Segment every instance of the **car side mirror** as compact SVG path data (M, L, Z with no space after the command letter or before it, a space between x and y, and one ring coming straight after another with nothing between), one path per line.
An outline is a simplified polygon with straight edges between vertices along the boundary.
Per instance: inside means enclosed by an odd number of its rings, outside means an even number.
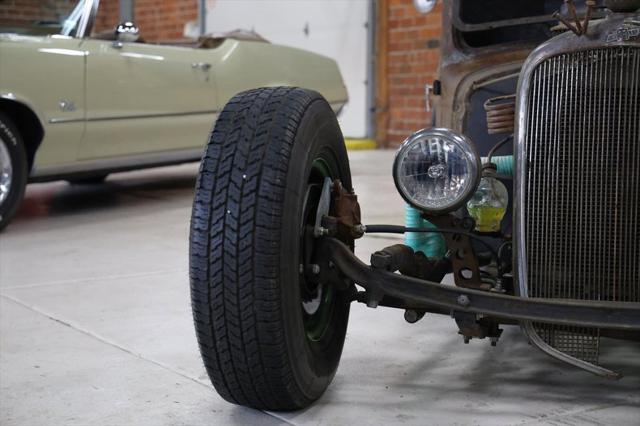
M121 43L128 42L136 42L139 38L139 28L134 22L126 21L119 24L118 25L115 30L116 41Z

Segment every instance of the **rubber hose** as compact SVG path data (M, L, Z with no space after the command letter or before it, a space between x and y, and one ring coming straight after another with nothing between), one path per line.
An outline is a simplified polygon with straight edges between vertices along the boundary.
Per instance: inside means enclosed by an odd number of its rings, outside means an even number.
M446 252L446 245L442 235L434 233L416 233L410 232L405 234L405 244L410 247L415 251L422 251L428 257L442 257ZM405 207L405 226L412 228L422 228L420 227L436 228L435 226L421 217L420 211L407 204Z
M505 156L492 156L492 163L496 164L497 168L497 174L505 176L513 176L514 163L514 159L512 155ZM482 162L484 163L487 159L483 157Z

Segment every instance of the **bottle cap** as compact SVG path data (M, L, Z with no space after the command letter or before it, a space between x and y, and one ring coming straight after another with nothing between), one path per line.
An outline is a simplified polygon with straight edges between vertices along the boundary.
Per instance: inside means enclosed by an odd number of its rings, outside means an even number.
M497 166L495 163L489 162L488 163L484 163L482 166L482 176L496 176L497 174Z

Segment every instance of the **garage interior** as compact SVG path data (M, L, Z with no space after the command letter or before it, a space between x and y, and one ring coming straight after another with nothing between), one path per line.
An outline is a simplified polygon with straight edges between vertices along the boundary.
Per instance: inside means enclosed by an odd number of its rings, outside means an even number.
M496 347L486 339L464 344L454 321L445 316L429 314L417 324L407 324L402 311L353 303L344 349L337 374L325 394L309 408L292 413L255 410L229 404L216 393L202 364L195 335L189 295L189 225L199 163L191 163L111 174L103 183L76 186L64 181L28 184L23 202L11 224L0 235L0 425L392 425L640 425L640 344L622 341L613 343L601 362L626 372L623 380L609 381L567 366L534 349L517 327L508 327ZM433 116L425 92L438 77L442 31L442 1L429 14L419 12L413 0L101 0L96 25L108 33L112 22L135 21L146 43L184 43L205 34L216 34L240 29L256 32L271 42L304 49L337 59L350 97L339 118L349 153L354 186L362 209L362 223L404 224L406 207L391 177L396 150L413 131L431 126ZM0 0L0 18L31 20L38 7L71 0ZM356 255L365 262L380 248L404 242L402 235L368 235L356 242ZM16 4L24 9L15 16Z

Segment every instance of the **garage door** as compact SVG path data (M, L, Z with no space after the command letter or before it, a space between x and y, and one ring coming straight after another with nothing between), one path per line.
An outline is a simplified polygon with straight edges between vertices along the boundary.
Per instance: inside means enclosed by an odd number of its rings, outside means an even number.
M350 99L340 118L343 131L346 137L359 138L367 136L368 121L367 104L368 87L367 83L368 67L368 34L367 23L370 7L370 0L261 0L206 0L206 33L215 33L240 29L253 30L271 42L305 49L331 57L337 61L346 84Z

